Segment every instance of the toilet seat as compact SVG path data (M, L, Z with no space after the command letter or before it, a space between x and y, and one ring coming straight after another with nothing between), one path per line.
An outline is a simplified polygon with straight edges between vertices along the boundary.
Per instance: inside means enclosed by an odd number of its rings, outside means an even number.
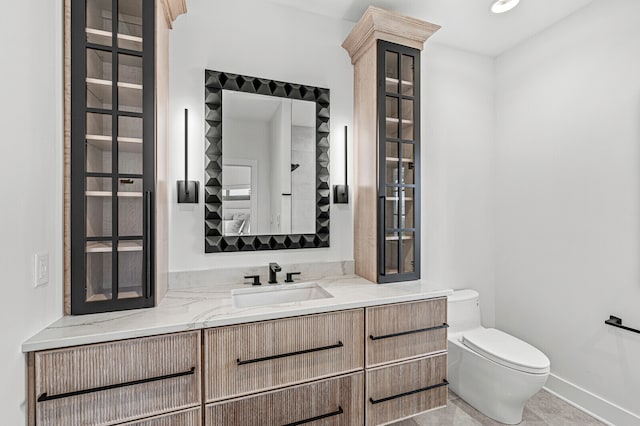
M550 362L546 355L536 348L525 342L515 337L496 329L490 328L478 328L464 333L460 340L467 347L485 357L499 364L509 368L524 372L536 374L545 374L550 372Z

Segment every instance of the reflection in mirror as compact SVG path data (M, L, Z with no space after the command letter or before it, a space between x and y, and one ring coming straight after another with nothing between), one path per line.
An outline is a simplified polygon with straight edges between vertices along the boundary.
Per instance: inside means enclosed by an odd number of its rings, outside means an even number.
M316 208L316 136L315 131L316 109L315 102L306 101L227 90L223 90L222 102L223 106L222 189L222 231L224 236L254 235L315 234Z

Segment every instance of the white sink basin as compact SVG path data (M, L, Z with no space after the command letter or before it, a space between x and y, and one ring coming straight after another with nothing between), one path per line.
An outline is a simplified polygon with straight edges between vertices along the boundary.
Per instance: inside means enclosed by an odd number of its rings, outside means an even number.
M307 282L309 283L289 284L281 284L258 287L253 288L232 290L232 296L233 306L237 308L244 308L296 302L328 298L334 297L315 282Z

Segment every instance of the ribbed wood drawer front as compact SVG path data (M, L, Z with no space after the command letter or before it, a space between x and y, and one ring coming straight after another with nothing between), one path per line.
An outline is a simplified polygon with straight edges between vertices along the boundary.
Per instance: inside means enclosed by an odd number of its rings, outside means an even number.
M208 405L205 410L207 426L279 426L295 424L332 425L359 426L364 424L363 405L363 373L354 374L291 387L285 389Z
M362 337L364 330L362 309L344 311L210 329L205 331L205 369L206 401L209 402L272 388L356 370L363 367L364 350Z
M447 350L447 330L445 324L447 320L447 298L438 299L379 306L366 309L366 349L367 355L366 362L368 367Z
M200 364L201 356L200 331L158 336L39 352L35 354L35 375L36 419L37 425L111 425L197 405L200 401Z
M366 403L367 425L376 425L385 424L435 408L446 405L447 397L446 375L447 367L447 354L441 354L379 368L367 370L366 387Z
M202 422L201 408L193 408L193 409L181 411L145 419L146 420L137 421L123 424L122 426L201 426Z

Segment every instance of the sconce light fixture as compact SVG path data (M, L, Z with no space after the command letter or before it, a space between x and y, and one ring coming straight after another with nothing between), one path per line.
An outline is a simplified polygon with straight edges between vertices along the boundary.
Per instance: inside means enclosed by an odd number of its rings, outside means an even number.
M188 178L188 109L185 109L185 138L184 142L185 146L185 175L184 180L177 181L177 185L178 203L198 203L199 183L198 181L189 181Z
M345 170L345 176L344 174L345 184L343 185L333 185L333 200L334 204L349 204L349 188L347 182L347 130L348 130L347 126L344 126L344 132L345 154L344 160Z

